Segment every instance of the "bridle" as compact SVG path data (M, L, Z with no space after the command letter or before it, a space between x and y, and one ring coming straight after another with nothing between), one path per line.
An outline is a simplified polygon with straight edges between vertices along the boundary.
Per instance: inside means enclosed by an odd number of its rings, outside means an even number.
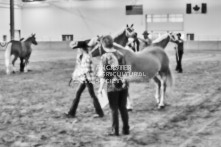
M128 38L133 37L133 36L135 33L133 28L132 27L130 28L128 27L125 29L126 33L126 37Z
M169 33L169 42L174 42L175 40L175 38L173 34L171 33Z

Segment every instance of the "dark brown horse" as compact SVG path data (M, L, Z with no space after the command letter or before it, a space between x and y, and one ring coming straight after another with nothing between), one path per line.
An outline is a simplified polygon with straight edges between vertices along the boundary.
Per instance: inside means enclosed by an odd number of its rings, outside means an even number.
M31 37L30 37L23 41L22 40L18 41L13 40L8 43L5 53L5 57L6 73L9 74L11 73L11 64L13 65L13 72L15 72L15 63L18 57L19 57L21 62L20 63L20 71L23 72L27 72L27 66L29 62L29 60L32 50L31 46L32 44L37 45L36 38L35 39L35 34L32 34ZM11 58L12 54L14 58L12 59L12 63L11 61Z
M114 35L111 36L114 38L114 42L118 44L119 44L124 47L126 46L128 42L128 38L133 37L135 33L133 27L133 23L131 26L127 25L126 24L126 28L123 29L123 30L118 33ZM93 57L101 56L101 55L106 52L99 47L97 46L101 45L99 43L99 38L103 38L99 36L98 36L93 38L88 42L88 51L91 55ZM75 42L72 42L70 46L72 47L70 48L76 48L74 47L78 45L78 41L73 41ZM86 41L88 41L87 39ZM98 48L100 49L97 49Z

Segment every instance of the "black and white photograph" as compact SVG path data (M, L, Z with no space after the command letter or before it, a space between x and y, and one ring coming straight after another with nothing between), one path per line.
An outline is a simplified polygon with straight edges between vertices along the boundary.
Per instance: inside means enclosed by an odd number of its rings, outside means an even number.
M221 8L221 0L215 0L0 0L0 147L221 147Z

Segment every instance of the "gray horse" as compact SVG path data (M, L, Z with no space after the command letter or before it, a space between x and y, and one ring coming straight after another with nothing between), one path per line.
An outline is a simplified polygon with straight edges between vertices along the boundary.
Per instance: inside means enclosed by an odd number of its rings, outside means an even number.
M15 72L15 63L18 57L19 57L21 62L20 63L20 72L27 72L27 66L29 62L29 60L32 50L31 46L32 44L37 45L37 40L36 42L35 34L32 34L30 37L23 41L24 40L17 41L13 40L9 42L6 48L5 55L5 59L6 73L9 74L11 73L11 63L13 66L13 72ZM13 54L13 58L11 62L11 57Z

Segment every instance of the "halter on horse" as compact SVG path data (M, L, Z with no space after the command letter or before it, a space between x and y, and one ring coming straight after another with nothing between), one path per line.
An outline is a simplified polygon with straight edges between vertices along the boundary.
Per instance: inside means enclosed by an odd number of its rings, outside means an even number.
M24 41L15 41L13 40L8 43L5 53L5 57L6 73L9 74L11 73L11 63L13 66L13 72L15 72L15 67L14 65L18 57L19 57L21 62L20 63L20 71L23 72L27 72L27 64L28 66L30 56L32 51L31 44L37 45L36 38L35 39L35 34L32 34L31 37L28 38ZM11 56L14 55L12 62L11 61ZM25 59L25 64L24 62Z
M126 65L130 65L131 69L131 70L127 72L134 73L143 73L144 76L142 76L143 80L147 82L151 79L153 79L156 84L156 93L155 97L158 104L158 108L163 108L164 106L164 99L167 86L172 86L173 84L173 80L171 71L169 65L169 58L165 52L161 47L156 46L152 46L144 48L142 51L138 52L134 52L121 46L121 45L114 43L114 48L118 51L122 53L124 57ZM103 45L101 40L100 45L100 47L103 48Z

